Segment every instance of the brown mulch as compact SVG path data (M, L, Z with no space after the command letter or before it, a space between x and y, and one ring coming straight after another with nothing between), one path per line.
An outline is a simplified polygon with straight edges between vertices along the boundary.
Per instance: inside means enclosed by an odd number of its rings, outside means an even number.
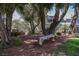
M1 52L3 53L0 53L0 55L5 56L51 56L52 53L54 48L55 48L59 45L60 45L61 42L59 42L63 40L55 41L45 41L43 45L41 46L40 47L37 43L37 40L33 41L35 40L29 39L23 39L23 44L22 45L17 47L15 46L5 49L1 50L0 51ZM35 44L35 42L36 42L36 43Z

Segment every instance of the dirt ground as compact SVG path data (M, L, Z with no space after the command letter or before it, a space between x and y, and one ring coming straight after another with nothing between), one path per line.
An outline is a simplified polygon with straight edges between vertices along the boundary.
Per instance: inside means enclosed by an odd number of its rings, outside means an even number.
M59 41L44 41L44 44L41 46L38 45L37 43L34 43L37 42L37 40L32 40L32 39L25 39L23 38L23 44L21 46L18 46L18 47L14 46L10 48L4 49L3 50L0 50L2 53L0 53L1 56L51 56L53 52L53 49L60 45L62 41L60 39ZM34 41L36 41L34 42Z

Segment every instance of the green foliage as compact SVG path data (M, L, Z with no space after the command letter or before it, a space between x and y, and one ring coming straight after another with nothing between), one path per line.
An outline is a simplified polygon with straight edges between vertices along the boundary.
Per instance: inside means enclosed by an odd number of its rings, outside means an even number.
M79 54L79 40L74 40L76 39L72 40L71 39L69 40L62 45L57 48L57 52L55 53L61 52L59 51L63 51L66 55L73 56L78 56Z
M22 40L20 38L16 37L12 37L12 40L9 42L13 45L18 46L22 45ZM6 42L2 43L0 41L0 49L6 48L11 46L9 46L9 44L8 46Z
M79 35L76 35L73 37L78 38L79 38Z
M32 35L32 31L30 31L29 30L28 35Z
M0 43L0 49L8 48L10 46L5 43Z
M3 46L0 42L0 49L4 47Z
M13 42L15 46L19 46L22 45L22 40L20 38L16 37L12 37Z

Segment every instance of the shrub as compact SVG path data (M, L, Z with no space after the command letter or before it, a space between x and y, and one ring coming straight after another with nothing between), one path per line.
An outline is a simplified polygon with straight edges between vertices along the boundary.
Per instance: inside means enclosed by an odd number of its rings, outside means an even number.
M0 49L3 49L9 47L7 44L0 43Z
M75 38L79 38L79 35L75 35Z
M1 48L2 50L3 46L0 42L0 50Z
M22 45L22 40L20 38L16 37L12 37L13 43L15 46L19 46Z

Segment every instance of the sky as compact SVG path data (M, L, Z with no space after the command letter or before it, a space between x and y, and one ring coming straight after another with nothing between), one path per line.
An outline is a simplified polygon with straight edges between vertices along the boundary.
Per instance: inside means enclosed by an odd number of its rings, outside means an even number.
M71 15L74 15L74 8L71 7L73 6L70 6L67 13L66 14L64 18L64 20L72 18L71 17ZM55 12L55 7L53 7L53 12L52 10L48 12L48 15L53 16L54 16Z
M71 15L74 15L74 8L71 7L73 6L70 6L67 13L66 14L64 18L64 20L72 18L71 17ZM17 11L15 11L13 15L13 20L16 19L20 19L21 17ZM55 7L53 7L53 9L48 12L49 17L50 16L54 16L55 12ZM61 13L61 12L60 11L60 13Z

